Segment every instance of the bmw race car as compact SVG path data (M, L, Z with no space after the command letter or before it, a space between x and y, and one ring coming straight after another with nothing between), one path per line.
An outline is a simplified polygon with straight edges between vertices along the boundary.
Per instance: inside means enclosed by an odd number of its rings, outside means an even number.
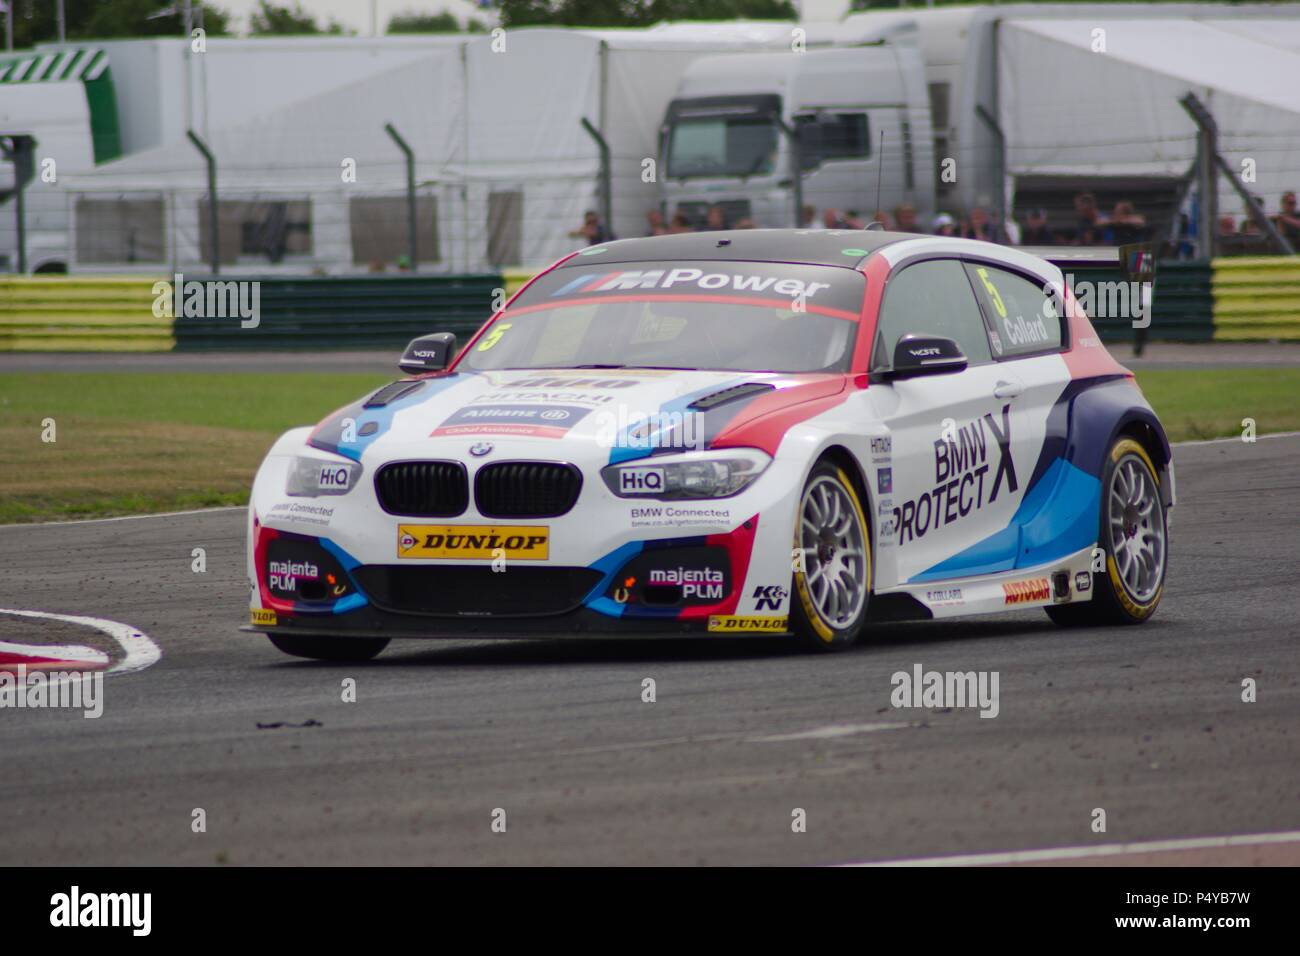
M879 620L924 619L1041 607L1059 624L1141 623L1160 603L1167 567L1167 511L1175 502L1170 442L1131 374L1109 355L1056 265L1028 253L981 242L878 231L747 230L612 241L566 257L531 280L460 349L449 332L417 338L402 358L403 378L276 442L256 475L247 519L251 626L289 654L326 659L368 659L394 638L614 635L785 635L819 651L847 647Z

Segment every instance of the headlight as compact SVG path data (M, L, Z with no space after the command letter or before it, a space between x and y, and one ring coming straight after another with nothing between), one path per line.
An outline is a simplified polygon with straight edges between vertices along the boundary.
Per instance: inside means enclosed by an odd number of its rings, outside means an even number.
M603 469L602 475L608 487L615 495L625 498L688 499L726 498L737 494L755 480L771 462L770 456L756 449L738 448L714 452L652 457L622 464L610 465Z
M313 497L324 495L345 495L358 481L362 472L362 466L358 463L304 456L295 456L290 463L285 490L287 495Z

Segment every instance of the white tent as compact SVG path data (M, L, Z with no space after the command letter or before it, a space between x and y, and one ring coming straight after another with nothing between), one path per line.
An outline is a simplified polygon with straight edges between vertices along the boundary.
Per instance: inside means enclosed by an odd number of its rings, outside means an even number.
M1186 173L1196 157L1196 126L1178 99L1193 92L1217 118L1220 151L1235 170L1256 177L1246 185L1273 209L1281 192L1300 187L1300 58L1295 21L1091 18L1020 20L1004 23L999 34L999 120L1007 139L1006 173L1009 179L1022 174L1081 176L1178 176ZM1224 207L1242 208L1236 196L1222 189Z
M207 39L205 51L196 54L184 40L168 38L108 41L98 44L111 61L121 117L123 150L133 153L185 140L186 129L192 128L203 135L276 112L328 90L339 88L414 61L440 49L459 49L462 36L422 35L384 38L313 36ZM38 48L43 51L60 48L53 43Z
M237 112L226 88L211 81L231 71L230 55L251 56L242 46L208 62L207 142L218 160L218 193L223 204L241 202L265 216L270 204L290 203L291 226L306 215L311 244L290 249L278 265L248 254L234 264L237 269L353 271L396 259L391 237L378 245L389 254L372 256L357 246L360 199L405 200L405 169L402 155L383 129L391 121L418 157L422 270L461 272L516 265L543 266L581 243L567 234L580 225L584 211L599 208L600 150L581 122L586 118L610 146L614 233L639 235L657 195L653 165L658 153L658 128L682 70L696 57L721 51L762 49L791 43L791 25L764 24L725 30L714 24L679 24L656 31L520 29L503 37L457 37L451 42L371 51L371 68L360 76L353 51L340 47L337 53L351 57L335 83L322 86L320 62L285 56L268 46L267 59L250 61L249 72L268 84L268 63L306 70L311 82L277 87L278 108L251 107L238 122L216 123ZM191 270L202 268L205 241L206 171L201 156L190 142L179 139L70 179L66 187L87 198L161 196L168 235L166 265ZM405 246L405 206L382 203L365 206L366 215L383 217ZM344 181L341 165L355 160L356 182ZM246 98L254 94L243 80L230 88ZM228 231L220 241L224 254L232 254Z
M450 160L450 141L442 132L461 126L464 104L459 46L446 46L358 79L345 78L339 85L236 124L210 129L205 141L217 159L218 196L223 204L243 204L244 208L222 211L222 229L230 233L240 228L239 215L265 216L273 204L288 203L296 220L305 215L311 241L290 249L280 269L326 268L335 271L366 267L365 257L357 263L350 235L358 217L404 215L405 207L399 203L367 203L371 198L402 200L406 180L403 154L385 132L385 123L392 123L420 159L416 179L429 180ZM77 196L79 211L92 202L159 202L167 239L162 263L139 262L139 268L201 269L206 256L207 168L199 151L186 139L127 157L88 173L69 177L64 187ZM235 267L276 271L264 258L248 257L228 244L241 238L229 233L220 240L223 253L241 255ZM79 236L74 244L78 250L104 247ZM405 241L405 225L397 222L395 233ZM73 267L93 267L96 263L77 260ZM102 213L90 219L103 225ZM121 263L107 262L104 267L119 268Z
M1242 36L1264 44L1295 52L1300 52L1300 12L1291 19L1257 19L1247 18L1225 19L1209 19L1202 22L1215 29Z

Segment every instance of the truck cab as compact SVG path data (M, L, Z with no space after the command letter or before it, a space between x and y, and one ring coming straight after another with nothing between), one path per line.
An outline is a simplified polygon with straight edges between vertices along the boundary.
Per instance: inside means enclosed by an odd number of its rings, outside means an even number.
M25 249L26 273L33 274L66 272L70 253L68 237L69 218L63 198L39 179L39 169L33 181L27 184L25 214ZM15 165L0 153L0 272L17 272L19 263L17 218L16 214L18 177Z
M665 215L683 212L696 228L704 227L709 207L721 205L728 228L748 221L758 227L796 226L794 136L798 137L802 203L818 210L854 211L868 219L872 211L910 201L924 217L934 210L933 137L922 57L916 44L904 38L858 46L702 57L686 68L661 128L660 193Z

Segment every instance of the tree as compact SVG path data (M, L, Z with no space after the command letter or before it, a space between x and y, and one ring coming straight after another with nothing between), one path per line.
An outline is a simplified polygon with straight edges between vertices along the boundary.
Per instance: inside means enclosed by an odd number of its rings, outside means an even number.
M132 37L183 36L182 3L177 0L65 0L65 36L70 41ZM31 47L38 43L58 41L56 3L14 0L18 14L14 19L14 40L16 48ZM226 35L230 29L230 15L212 3L194 2L194 25L199 26L201 7L203 27L209 36Z
M662 21L683 20L720 20L747 19L796 20L797 14L791 0L500 0L501 23L508 28L535 25L592 26L599 27L645 27Z
M386 30L387 34L440 34L461 32L461 26L453 14L446 11L435 14L424 14L409 11L397 14L390 18Z
M259 0L257 9L250 15L249 32L252 36L316 35L324 33L338 35L344 32L342 26L332 19L323 29L313 16L302 8L300 0L294 0L293 6L272 3L267 0Z

